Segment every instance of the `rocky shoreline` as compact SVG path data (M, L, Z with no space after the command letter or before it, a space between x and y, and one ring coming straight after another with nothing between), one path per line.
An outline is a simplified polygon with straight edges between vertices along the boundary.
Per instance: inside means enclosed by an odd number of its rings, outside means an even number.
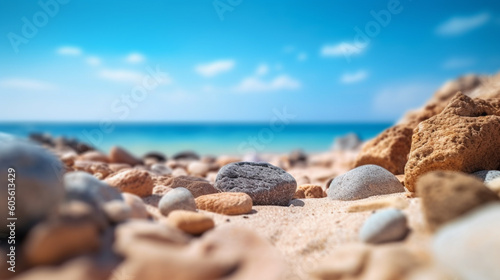
M39 134L26 141L0 137L0 178L7 182L9 167L16 171L16 238L15 273L9 271L9 246L2 241L0 278L21 280L40 279L363 279L500 279L500 270L495 260L500 259L500 226L500 74L492 77L469 75L447 83L421 109L407 114L395 125L361 146L358 139L353 135L337 140L332 151L311 155L298 151L285 155L249 155L244 157L220 156L200 156L192 152L183 152L170 157L154 151L138 159L122 148L115 147L105 154L75 140L55 139ZM1 201L7 202L7 189L0 194ZM12 234L6 229L1 229L2 238ZM1 209L2 219L7 220L7 209Z

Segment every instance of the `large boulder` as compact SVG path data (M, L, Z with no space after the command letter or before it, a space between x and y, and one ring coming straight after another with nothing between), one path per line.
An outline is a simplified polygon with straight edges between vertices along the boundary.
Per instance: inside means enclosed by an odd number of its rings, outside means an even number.
M402 174L404 173L404 167L407 161L407 156L410 150L411 144L411 137L414 129L406 125L397 125L384 131L375 138L365 143L355 162L354 167L370 164L378 165L386 169L395 175Z
M427 172L437 170L449 170L470 173L481 170L497 169L500 164L500 119L500 99L483 100L470 98L458 92L443 112L425 121L421 122L414 131L409 158L405 168L405 185L410 191L414 191L417 178Z

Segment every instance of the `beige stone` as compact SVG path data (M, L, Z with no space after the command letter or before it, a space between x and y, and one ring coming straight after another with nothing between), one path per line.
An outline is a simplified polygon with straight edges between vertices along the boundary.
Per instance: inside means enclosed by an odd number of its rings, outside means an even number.
M143 201L139 196L129 193L124 192L122 195L124 199L124 201L131 209L130 218L139 219L147 219L149 216L145 205Z
M143 197L151 195L154 185L154 183L150 175L147 171L134 169L128 169L112 175L105 179L106 183L117 188L121 191L131 193Z
M321 198L326 197L326 193L325 193L320 185L310 184L305 184L297 187L294 197L295 199L314 198Z
M166 223L171 226L175 227L187 233L195 235L201 234L211 229L215 226L214 221L209 217L203 214L190 211L182 210L175 210L171 212L166 219Z
M109 156L110 162L115 163L121 163L128 164L132 166L142 164L142 161L138 159L124 149L120 147L116 146L112 147L109 153Z
M253 205L251 197L245 193L238 193L227 192L221 193L211 194L200 196L195 199L198 210L199 209L222 214L229 215L237 215L246 214L252 211L252 205Z

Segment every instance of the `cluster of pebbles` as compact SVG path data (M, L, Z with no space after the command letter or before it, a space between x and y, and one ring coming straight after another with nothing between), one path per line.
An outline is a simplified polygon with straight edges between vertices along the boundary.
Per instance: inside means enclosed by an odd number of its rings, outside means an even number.
M209 157L185 151L170 157L154 151L139 159L121 147L113 147L107 155L79 141L36 134L29 141L0 136L0 178L6 182L8 168L16 169L16 273L8 272L7 243L0 243L0 278L21 280L40 279L106 279L110 280L157 279L500 279L500 170L500 77L467 76L448 83L438 91L425 107L406 116L397 124L361 146L357 137L351 135L336 140L332 151L313 155L295 151L287 155L250 155L242 158L229 156ZM6 183L2 183L0 201L7 206ZM0 219L7 220L7 208L0 210ZM0 228L2 238L9 236L8 228Z

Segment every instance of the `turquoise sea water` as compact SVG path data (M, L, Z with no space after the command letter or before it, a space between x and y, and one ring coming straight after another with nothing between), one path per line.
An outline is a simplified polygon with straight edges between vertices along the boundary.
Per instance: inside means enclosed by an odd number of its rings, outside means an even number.
M55 137L62 136L78 139L92 144L101 150L106 152L114 145L122 146L138 156L150 151L159 151L169 155L185 150L192 150L203 155L218 155L222 154L239 155L251 152L264 153L285 153L300 148L307 152L318 152L330 149L335 138L352 132L357 134L361 139L365 140L373 137L391 125L390 123L363 123L349 124L345 123L329 124L283 124L279 126L274 126L270 124L247 124L191 123L187 124L173 123L148 123L116 124L111 127L102 127L97 123L0 123L0 131L22 137L27 137L31 132L48 133Z

